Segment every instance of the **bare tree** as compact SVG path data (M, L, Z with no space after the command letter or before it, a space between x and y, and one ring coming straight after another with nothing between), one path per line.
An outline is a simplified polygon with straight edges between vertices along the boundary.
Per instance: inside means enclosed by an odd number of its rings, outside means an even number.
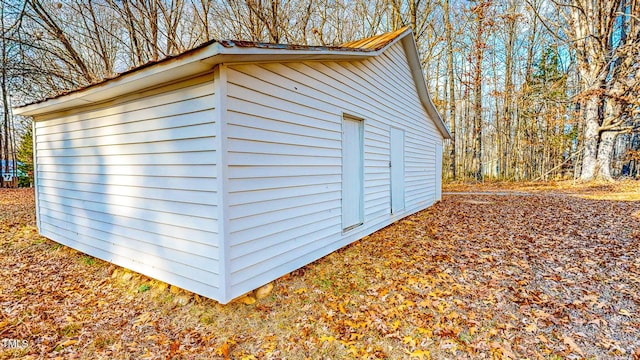
M627 107L620 104L623 78L628 75L634 63L638 63L640 55L637 49L639 39L637 31L639 19L636 14L639 8L638 0L605 0L601 1L579 0L556 2L557 9L568 26L566 34L576 55L577 67L582 83L582 91L578 99L582 105L585 123L583 136L584 148L582 163L581 180L587 181L597 177L610 179L609 167L613 142L618 132L631 130L624 126L625 121L620 110Z
M473 157L472 159L474 176L476 180L483 180L484 173L482 157L483 119L483 108L482 104L483 94L483 61L486 45L485 33L490 23L488 16L488 10L492 4L491 0L484 1L474 6L471 10L475 17L475 32L473 62L474 62L473 75L474 98L473 113Z
M450 19L450 13L449 0L443 0L443 13L444 20L447 52L447 77L448 87L449 127L451 134L449 158L450 173L451 179L457 180L456 165L456 106L455 85L455 81L453 61L453 57L454 53L453 48L453 34L452 25Z

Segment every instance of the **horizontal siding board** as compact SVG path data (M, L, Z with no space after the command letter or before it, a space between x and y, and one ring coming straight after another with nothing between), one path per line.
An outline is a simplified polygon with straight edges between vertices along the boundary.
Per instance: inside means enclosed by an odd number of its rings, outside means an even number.
M161 222L168 225L189 227L195 229L216 229L216 219L180 213L180 209L172 208L167 211L123 205L121 204L100 202L75 198L63 197L48 189L45 191L39 190L39 196L43 203L48 202L55 203L63 206L81 209L86 209L102 213L107 217L114 213L118 213L128 217L139 218L152 222ZM139 206L149 206L141 204L135 204ZM208 215L212 216L213 213Z
M228 159L231 166L270 166L293 166L301 164L305 166L338 166L341 164L339 158L331 157L321 157L317 156L313 157L301 155L300 156L294 155L260 154L262 153L235 153L228 153Z
M340 168L334 165L288 165L275 166L261 165L255 165L253 166L234 166L229 169L229 178L234 179L240 179L261 178L267 175L270 177L294 177L320 175L340 175ZM256 167L261 169L256 172Z
M384 185L376 186L369 186L365 187L364 196L365 194L365 200L369 199L373 199L379 197L387 197L389 190L387 184L382 184Z
M232 193L246 191L274 189L311 185L332 184L340 184L341 180L341 175L318 175L308 176L286 177L271 177L266 174L260 178L260 181L256 181L255 178L251 178L235 179L229 182L228 192Z
M48 156L38 157L38 164L79 165L118 165L122 164L135 165L180 165L184 166L193 165L212 165L215 161L215 151L200 151L198 152L147 154L113 155L75 156L70 155L64 156Z
M210 187L208 183L216 179L210 175L209 169L216 169L215 165L192 167L193 171L184 170L184 166L174 165L147 165L143 166L121 165L59 165L49 164L45 165L38 165L36 171L44 179L67 181L77 175L77 182L100 184L109 184L115 180L119 185L144 186L159 188L167 187L184 189L210 191ZM145 180L150 181L145 184Z
M152 155L156 154L169 153L201 152L211 150L211 137L202 137L204 138L179 139L146 143L131 143L114 145L88 146L73 149L74 156L107 156L124 155L147 154ZM55 148L50 144L38 149L39 156L46 157L53 157L58 156L64 148Z
M361 96L370 106L374 106L378 110L383 111L391 117L395 107L402 108L405 112L409 111L413 111L416 107L404 101L406 94L400 94L393 88L381 88L381 85L390 83L387 81L372 80L369 74L361 71L358 67L349 63L325 63L318 69L328 76L335 78L340 78L346 85L352 89L354 93L361 94ZM384 94L389 98L394 99L393 103L385 102L375 102L375 98L379 98L379 94ZM416 115L414 112L409 115Z
M362 89L359 84L355 84L334 71L329 66L324 63L304 63L305 67L301 67L302 64L293 63L292 67L299 71L303 71L311 78L315 79L321 87L327 91L331 92L345 100L338 100L342 107L347 109L352 108L359 109L366 118L380 118L385 119L388 123L392 123L396 117L394 111L394 106L385 106L391 103L387 101L380 101L380 93L376 94L370 93L369 97L358 91ZM329 80L327 79L333 79L335 84L337 81L340 85L336 84L332 86L326 84ZM342 96L338 95L342 92Z
M415 86L412 82L403 81L402 78L406 78L406 74L411 74L405 59L394 62L394 65L399 66L407 65L404 71L404 76L383 65L384 62L379 61L363 62L347 64L346 68L351 70L368 79L374 82L378 85L378 92L388 94L388 96L393 98L395 103L406 109L410 109L412 116L421 116L421 109L417 109L415 105L418 103L417 93L415 91ZM376 77L384 77L388 81L374 81L374 73Z
M364 187L364 194L366 195L379 191L389 192L390 190L390 183L388 179L389 174L386 174L385 178L368 181L366 183Z
M391 68L387 66L381 66L379 61L363 62L345 63L347 68L369 67L367 71L360 73L361 76L370 77L370 74L385 74L385 81L377 81L378 84L392 84L395 86L387 87L380 93L391 94L395 101L391 102L386 102L383 104L393 107L395 104L395 111L404 112L404 119L414 119L418 121L403 122L399 119L389 119L397 122L419 134L431 140L436 138L437 131L432 121L428 120L426 115L419 102L413 81L410 77L408 70L408 64L402 53L402 61L397 65L404 66L406 71L399 71L397 67ZM403 99L411 99L409 103L402 103ZM403 50L398 48L394 50L398 53ZM331 67L335 70L337 66ZM426 128L429 131L422 131Z
M37 150L56 149L71 149L87 147L97 148L116 144L145 144L159 142L166 142L181 139L213 138L214 134L214 127L209 123L201 124L159 129L152 127L148 130L131 133L79 138L74 139L44 142L38 141Z
M217 206L216 191L207 192L179 189L143 187L124 186L116 183L104 184L96 184L73 182L75 183L42 179L39 184L44 187L82 193L94 193L100 196L124 196L141 199L148 199L172 202L179 202Z
M266 154L273 154L307 156L339 157L340 155L339 151L334 147L314 146L310 146L307 144L294 144L290 142L276 142L272 139L265 140L237 138L230 138L228 142L228 150L231 152L254 152Z
M264 283L273 280L273 274L279 274L283 275L312 262L350 243L387 225L392 222L387 213L385 216L374 218L370 224L366 224L345 236L339 237L332 235L321 238L314 237L311 241L297 248L290 248L290 251L283 254L284 260L279 262L280 258L271 257L253 266L246 268L232 276L235 286L236 291L241 294L256 287L255 283ZM414 213L422 208L408 208L407 213Z
M302 80L311 88L305 95L310 99L321 99L325 102L325 106L336 107L339 109L358 109L365 118L369 118L383 115L383 113L376 114L378 109L376 104L363 102L363 99L356 97L341 84L340 80L329 77L325 74L319 72L316 68L323 65L320 63L290 63L285 65L281 64L269 64L268 68L273 71L280 71L283 77L304 79Z

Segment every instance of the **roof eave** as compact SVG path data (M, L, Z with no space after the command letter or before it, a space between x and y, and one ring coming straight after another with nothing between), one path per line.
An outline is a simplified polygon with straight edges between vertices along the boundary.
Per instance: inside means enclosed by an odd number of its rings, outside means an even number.
M431 117L439 131L444 139L451 139L451 134L437 110L430 96L424 76L418 55L417 46L413 37L404 35L401 38L409 64L419 97L423 106Z
M85 106L109 100L125 94L134 93L162 84L186 78L209 71L219 64L229 63L283 61L340 60L345 60L370 57L378 55L380 51L367 51L311 48L301 49L277 48L257 48L233 46L224 46L216 42L175 57L160 61L151 65L128 72L114 78L47 100L14 108L14 115L32 116L61 111L72 108Z

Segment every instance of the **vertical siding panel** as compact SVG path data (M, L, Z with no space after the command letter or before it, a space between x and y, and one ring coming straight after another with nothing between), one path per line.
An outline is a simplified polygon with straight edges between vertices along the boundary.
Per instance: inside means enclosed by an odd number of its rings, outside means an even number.
M215 161L219 154L214 145L217 138L214 85L211 73L200 77L171 84L139 94L128 95L105 104L36 118L33 124L38 228L44 236L92 255L212 298L219 298L220 264L217 173L220 167Z
M236 296L329 253L402 217L429 206L435 199L435 166L436 142L442 139L420 102L402 44L397 43L380 56L360 62L315 62L228 66L228 164L229 218L228 227L230 292ZM341 230L340 197L341 136L340 125L343 114L364 118L364 224L346 232ZM406 187L405 212L392 215L390 211L389 131L392 125L406 131L405 162ZM317 179L325 179L325 187Z

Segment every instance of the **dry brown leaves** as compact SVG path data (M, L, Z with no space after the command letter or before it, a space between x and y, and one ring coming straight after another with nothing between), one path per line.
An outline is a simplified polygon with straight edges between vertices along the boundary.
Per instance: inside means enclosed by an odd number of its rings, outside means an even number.
M606 181L580 182L571 180L564 180L560 181L540 182L486 182L482 183L476 182L456 182L444 184L443 192L500 192L523 193L535 193L539 192L568 194L580 196L599 196L606 197L611 196L616 197L615 200L640 200L640 182L633 180L622 180L614 182Z
M237 302L224 306L167 285L120 269L39 237L34 231L33 196L29 190L0 190L0 238L1 288L0 337L6 345L27 345L0 348L0 358L149 358L314 359L318 358L515 359L640 358L640 202L587 199L561 193L540 192L533 195L447 195L438 205L405 219L278 280L272 294L249 306Z

